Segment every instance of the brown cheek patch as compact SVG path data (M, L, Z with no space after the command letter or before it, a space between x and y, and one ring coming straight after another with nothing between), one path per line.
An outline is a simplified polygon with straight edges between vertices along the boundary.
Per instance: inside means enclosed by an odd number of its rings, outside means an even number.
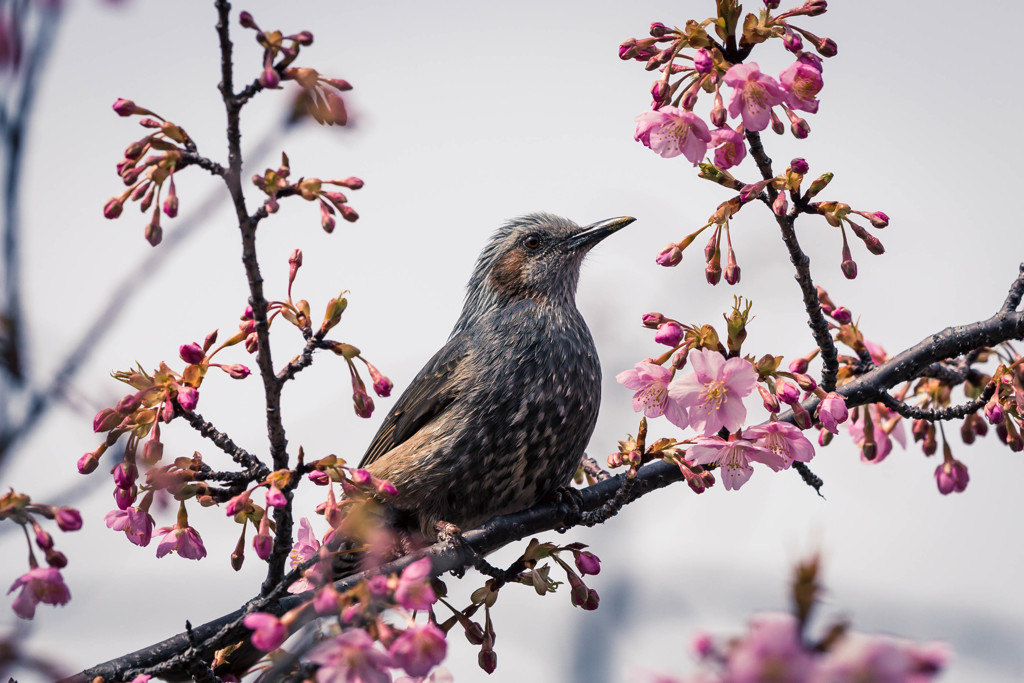
M526 254L517 248L501 256L496 262L492 268L490 276L490 285L495 291L511 298L531 298L538 299L543 298L541 294L529 286L525 279L524 272L528 258Z

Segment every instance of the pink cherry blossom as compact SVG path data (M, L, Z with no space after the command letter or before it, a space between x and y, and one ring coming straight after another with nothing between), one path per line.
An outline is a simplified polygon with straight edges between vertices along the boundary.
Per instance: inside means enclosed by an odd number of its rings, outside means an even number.
M781 104L786 95L773 78L761 73L756 62L733 65L723 77L724 82L734 89L728 108L729 113L733 118L741 117L744 127L747 131L762 131L769 125L771 107Z
M374 640L362 629L352 628L321 644L310 654L309 660L320 665L316 675L316 683L391 683L391 676L388 670L394 663L390 656L374 647Z
M646 417L658 417L664 415L673 424L682 429L689 425L689 418L686 411L678 402L671 399L669 395L669 384L672 374L670 369L645 361L636 364L634 369L621 372L616 377L616 381L627 388L636 391L633 398L633 407L635 412L643 412Z
M254 647L264 652L269 652L281 646L288 634L287 628L276 615L262 612L254 612L244 616L243 625L252 630L251 641Z
M410 676L424 676L435 666L442 662L446 654L447 644L444 634L435 624L429 622L422 625L414 625L409 627L396 639L392 643L389 649L389 653L397 665L402 667Z
M749 441L742 440L726 441L718 437L698 437L693 445L686 453L686 459L695 464L706 465L719 464L724 487L728 490L738 490L751 476L753 472L751 462L758 461L777 471L785 468L784 458L778 454L760 447Z
M196 530L189 526L176 526L174 527L161 527L157 532L164 535L158 545L156 555L159 559L175 550L181 557L198 560L206 556L207 552L200 536Z
M395 591L395 600L404 608L410 610L424 610L430 607L437 599L430 582L431 561L429 557L425 557L405 567Z
M108 527L116 531L124 531L129 541L138 546L145 547L150 543L153 533L154 521L148 512L138 507L130 507L123 510L112 510L105 515L105 522Z
M299 520L299 528L296 536L297 540L289 554L290 567L294 569L318 554L321 545L312 530L310 523L306 517ZM288 593L301 593L315 588L312 582L303 577L288 587Z
M858 681L866 681L922 683L932 679L945 663L945 656L937 644L920 645L914 642L887 636L880 636L857 633L849 633L843 637L823 656L813 679L814 683L854 683Z
M681 154L695 165L703 159L711 136L707 126L696 114L671 106L667 106L654 111L644 112L636 117L637 127L634 138L665 158L675 157Z
M754 441L756 445L780 456L784 462L783 469L787 469L791 466L793 461L808 462L814 457L815 453L812 443L805 437L799 428L791 424L783 422L770 422L765 424L753 426L743 431L743 438Z
M816 98L823 84L820 70L812 65L803 61L796 61L780 74L780 82L785 94L786 103L793 109L816 113L820 102Z
M728 127L711 130L711 140L709 146L716 148L714 159L715 165L721 169L726 169L736 166L745 158L746 152L745 141L742 134Z
M740 428L746 419L746 410L741 400L753 391L758 374L749 361L737 357L726 360L720 353L706 349L699 349L689 352L688 363L694 372L675 378L668 386L669 400L688 410L689 420L694 428L703 430L704 435L715 435L723 426L731 433Z
M848 419L848 411L844 398L836 392L830 392L820 403L818 407L818 418L824 428L834 434L838 434L838 425L844 422Z
M749 634L738 643L729 653L726 664L729 680L738 683L754 683L758 681L776 680L797 683L809 681L814 665L812 657L803 647L799 636L796 618L792 614L780 613L767 613L754 616L751 620Z
M21 591L12 603L12 609L20 617L24 619L30 619L34 617L36 605L40 602L53 605L65 605L70 599L70 593L58 569L51 567L34 567L14 581L7 593L9 594L20 587Z

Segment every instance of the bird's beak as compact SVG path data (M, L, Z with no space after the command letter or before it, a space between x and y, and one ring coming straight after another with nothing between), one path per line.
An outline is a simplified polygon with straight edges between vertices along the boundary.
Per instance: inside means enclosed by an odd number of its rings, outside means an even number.
M608 236L635 221L634 217L624 216L598 222L584 228L579 232L566 239L566 246L572 251L589 249Z

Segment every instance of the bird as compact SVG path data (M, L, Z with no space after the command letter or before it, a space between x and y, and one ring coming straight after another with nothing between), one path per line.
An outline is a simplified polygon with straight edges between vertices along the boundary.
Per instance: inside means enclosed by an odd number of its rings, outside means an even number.
M434 540L443 527L471 530L497 515L519 511L553 496L570 484L596 425L601 393L601 369L593 337L575 303L582 261L600 241L636 220L626 215L582 227L567 219L546 213L533 213L510 220L497 229L480 254L467 287L463 308L446 343L423 367L390 410L358 466L393 484L398 494L383 503L392 524Z

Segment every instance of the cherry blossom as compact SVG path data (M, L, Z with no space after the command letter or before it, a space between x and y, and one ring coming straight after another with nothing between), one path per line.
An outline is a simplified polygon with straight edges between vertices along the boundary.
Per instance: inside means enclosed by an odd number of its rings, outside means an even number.
M720 353L706 349L700 349L689 352L688 361L694 372L674 379L668 386L668 398L688 410L690 423L698 430L703 428L703 433L708 436L715 434L724 427L730 432L740 429L746 418L746 409L741 400L753 391L758 374L749 361L737 357L726 360Z

